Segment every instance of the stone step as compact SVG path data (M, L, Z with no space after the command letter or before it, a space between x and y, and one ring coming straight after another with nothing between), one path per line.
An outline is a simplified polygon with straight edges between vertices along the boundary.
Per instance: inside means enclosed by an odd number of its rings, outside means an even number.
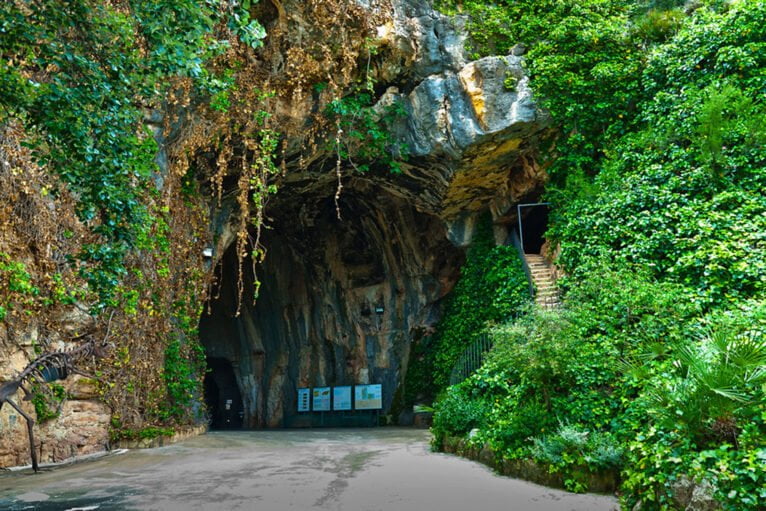
M525 254L524 256L533 282L535 286L535 303L542 308L551 309L560 306L559 292L551 267L542 255L536 254Z

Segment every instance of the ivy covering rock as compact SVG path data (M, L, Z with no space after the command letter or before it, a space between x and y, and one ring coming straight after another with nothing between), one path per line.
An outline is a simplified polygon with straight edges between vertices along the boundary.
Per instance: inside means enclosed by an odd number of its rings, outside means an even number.
M764 73L766 6L761 2L556 2L549 6L534 2L466 2L445 4L445 8L468 16L477 53L503 52L518 40L528 45L527 64L537 94L560 127L547 192L554 214L547 236L560 245L559 263L567 275L560 283L565 292L564 307L554 312L531 310L523 317L492 329L496 342L488 361L463 383L447 388L435 404L434 430L436 446L449 436L469 434L473 445L488 445L509 460L534 460L563 475L569 490L584 491L578 472L609 467L621 473L621 497L625 509L697 509L706 498L705 509L756 510L766 507L766 303L763 296L766 279L766 215Z

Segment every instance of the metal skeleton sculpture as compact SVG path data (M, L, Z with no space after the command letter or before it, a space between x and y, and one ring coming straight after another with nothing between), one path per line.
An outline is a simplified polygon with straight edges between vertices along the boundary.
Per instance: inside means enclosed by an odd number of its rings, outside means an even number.
M53 382L59 380L64 380L71 374L78 374L88 377L92 377L78 368L79 365L96 357L101 357L106 346L104 342L97 343L93 339L75 348L45 353L41 355L28 364L24 370L12 380L0 385L0 411L6 402L26 420L28 432L33 470L38 473L38 462L35 446L33 425L35 421L26 413L11 399L20 388L24 394L24 401L32 400L33 395L26 386L30 385Z

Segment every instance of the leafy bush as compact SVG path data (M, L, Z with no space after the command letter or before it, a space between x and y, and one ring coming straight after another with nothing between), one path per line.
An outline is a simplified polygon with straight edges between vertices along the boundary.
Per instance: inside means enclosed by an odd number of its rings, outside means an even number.
M516 249L512 246L495 246L490 217L486 216L480 221L466 256L466 261L461 270L461 277L448 297L442 311L442 317L433 336L423 338L414 346L412 363L407 380L418 385L408 385L408 401L412 402L418 395L422 397L433 397L446 386L453 367L466 347L487 331L488 325L506 320L521 310L530 300L528 282Z
M31 400L34 406L36 418L38 423L43 423L59 417L62 405L67 396L65 389L61 384L53 382L54 383L37 383L33 384L30 390L32 396Z
M171 88L187 78L192 89L204 97L219 92L221 82L204 65L224 50L229 42L215 40L214 27L224 21L247 44L255 47L266 34L258 22L250 19L247 7L251 1L226 3L222 1L178 2L167 0L134 0L117 6L97 0L42 0L30 3L11 0L0 3L0 47L4 52L0 64L0 124L14 118L24 124L39 163L57 174L77 199L77 217L98 236L79 253L81 275L99 296L98 309L118 304L114 289L126 276L125 258L142 237L150 236L153 215L147 206L154 191L152 177L157 171L155 157L159 147L143 123L145 109L162 104Z
M564 472L576 465L622 468L623 505L629 510L640 502L642 510L673 509L672 486L683 478L708 482L726 510L765 509L763 485L766 437L764 384L763 297L766 290L766 195L766 110L762 101L766 85L766 4L757 0L688 3L682 13L680 1L620 2L454 2L443 0L444 9L466 13L477 53L506 52L519 41L529 47L526 64L538 97L560 128L546 197L554 204L547 238L560 241L565 310L554 313L533 311L514 323L497 327L495 345L487 363L462 386L490 392L490 407L478 441L487 441L507 458L537 458ZM536 408L541 411L537 429L528 427ZM582 489L580 479L569 477L570 488Z
M400 162L407 159L409 151L406 145L394 139L391 134L391 129L395 121L406 114L400 101L381 108L376 107L374 93L370 90L363 89L348 96L331 101L325 109L325 114L340 130L336 139L331 145L330 149L336 152L336 156L343 161L348 161L358 172L367 172L374 163L388 168L392 172L397 173L401 172Z
M461 436L476 428L482 427L487 413L487 405L481 397L471 393L469 388L458 385L449 388L441 399L436 403L432 431L434 435L434 444L439 446L445 435L456 435Z
M719 501L728 509L761 509L766 499L760 483L764 477L761 461L765 455L763 446L766 441L766 400L763 383L766 364L764 357L764 333L766 329L766 304L755 302L724 314L718 313L709 318L705 335L682 344L670 353L675 372L659 374L646 383L646 409L653 419L647 433L639 429L630 444L629 461L624 471L627 502L645 501L661 505L670 500L672 484L686 474L712 483Z
M552 469L563 472L569 476L564 479L568 489L575 491L582 491L586 489L582 484L579 477L582 467L591 470L612 469L621 467L623 459L623 448L614 438L611 434L602 432L592 432L570 425L561 425L557 432L551 435L535 438L531 452L531 456L537 460L550 465Z
M766 338L761 331L749 331L737 333L722 328L717 330L708 330L700 342L689 342L675 347L672 353L675 365L683 375L679 378L667 381L650 391L651 400L649 411L659 419L661 424L667 427L682 427L700 446L712 441L733 443L743 424L736 418L745 414L747 407L764 399L763 387L766 383Z

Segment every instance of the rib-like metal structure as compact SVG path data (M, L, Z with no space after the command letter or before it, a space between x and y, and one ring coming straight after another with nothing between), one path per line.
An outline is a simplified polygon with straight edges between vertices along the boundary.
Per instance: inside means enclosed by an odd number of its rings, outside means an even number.
M47 383L59 380L64 380L71 374L78 374L89 377L91 376L79 369L78 366L101 355L102 347L92 339L72 349L44 353L29 363L21 373L9 381L0 386L0 411L6 402L26 419L30 446L32 466L35 473L39 470L34 438L34 419L22 410L12 399L12 398L20 388L24 394L24 400L31 400L33 396L27 386L35 384Z

